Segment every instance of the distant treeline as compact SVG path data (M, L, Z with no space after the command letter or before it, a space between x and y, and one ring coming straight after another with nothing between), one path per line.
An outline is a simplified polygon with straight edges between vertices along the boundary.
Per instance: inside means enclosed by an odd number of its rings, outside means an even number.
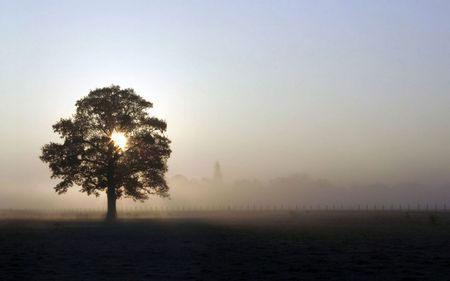
M393 185L378 184L366 185L340 186L323 179L316 179L304 174L281 177L265 182L254 180L242 180L231 182L224 182L211 179L189 179L180 175L172 177L169 181L172 200L166 204L170 206L190 205L235 206L262 206L266 208L270 206L277 207L281 206L303 208L340 208L344 206L348 208L377 208L396 209L401 208L405 209L446 208L447 201L450 197L450 184L439 186L428 186L416 183L404 183Z

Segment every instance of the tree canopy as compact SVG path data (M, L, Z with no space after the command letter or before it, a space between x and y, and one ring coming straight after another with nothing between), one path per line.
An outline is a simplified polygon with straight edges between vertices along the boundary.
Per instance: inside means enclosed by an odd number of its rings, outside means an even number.
M52 178L62 179L55 187L56 192L60 194L65 193L71 186L76 185L81 186L81 191L98 196L105 190L108 194L108 200L117 198L128 197L137 200L144 200L153 194L166 197L169 189L164 176L167 169L167 161L171 153L170 146L170 140L165 136L166 122L160 119L150 116L148 111L153 105L135 93L133 89L122 89L118 86L112 86L93 90L85 97L76 102L76 112L71 118L61 119L53 126L54 132L58 133L63 142L59 143L52 142L43 146L40 159L48 164L52 172ZM121 147L112 140L113 133L120 133L126 140L126 147Z

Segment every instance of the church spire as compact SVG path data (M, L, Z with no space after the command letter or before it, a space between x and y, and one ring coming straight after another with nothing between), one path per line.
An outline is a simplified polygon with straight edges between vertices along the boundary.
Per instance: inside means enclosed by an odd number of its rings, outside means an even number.
M221 183L223 179L222 176L221 168L219 163L220 162L216 161L214 169L214 173L213 177L214 181L219 182Z

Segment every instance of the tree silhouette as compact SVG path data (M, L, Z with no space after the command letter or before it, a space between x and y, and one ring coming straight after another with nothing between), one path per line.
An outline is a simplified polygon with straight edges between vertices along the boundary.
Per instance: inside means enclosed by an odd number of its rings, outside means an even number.
M152 103L147 101L135 93L133 89L122 89L118 86L114 86L95 89L86 96L76 102L76 112L71 118L63 119L53 125L54 132L58 133L63 140L63 144L51 142L43 146L40 159L48 164L52 172L52 178L58 178L62 180L55 186L55 191L59 194L65 193L70 186L77 185L81 187L81 191L91 195L99 196L102 191L107 192L107 219L113 220L117 217L116 200L123 197L143 201L153 194L167 198L169 188L166 182L164 175L167 170L167 160L171 154L170 141L164 134L167 124L162 120L149 116L147 110L152 107Z

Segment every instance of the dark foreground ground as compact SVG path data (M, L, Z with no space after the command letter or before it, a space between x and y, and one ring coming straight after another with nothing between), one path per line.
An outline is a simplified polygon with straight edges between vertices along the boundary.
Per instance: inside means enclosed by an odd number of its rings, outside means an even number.
M222 217L129 219L120 221L116 224L108 224L94 220L42 220L6 219L0 220L0 280L255 280L450 280L450 219L448 213L362 212L306 212L290 213L286 211L275 214L246 215L237 213Z

